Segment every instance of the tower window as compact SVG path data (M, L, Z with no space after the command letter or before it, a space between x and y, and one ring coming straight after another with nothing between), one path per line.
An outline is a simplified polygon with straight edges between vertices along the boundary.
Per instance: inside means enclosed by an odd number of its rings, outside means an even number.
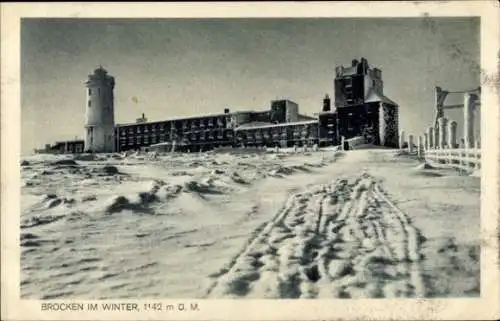
M101 88L98 88L98 94L100 95L101 92Z
M88 107L91 107L91 101L89 98L88 103Z
M88 95L91 96L92 92L91 88L88 88Z

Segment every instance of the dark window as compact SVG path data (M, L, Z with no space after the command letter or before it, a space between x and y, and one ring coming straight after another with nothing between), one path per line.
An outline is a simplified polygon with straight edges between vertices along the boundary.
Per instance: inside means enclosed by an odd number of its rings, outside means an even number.
M91 101L89 98L88 103L88 107L91 107Z
M91 88L88 88L88 95L91 96L92 90L91 92Z

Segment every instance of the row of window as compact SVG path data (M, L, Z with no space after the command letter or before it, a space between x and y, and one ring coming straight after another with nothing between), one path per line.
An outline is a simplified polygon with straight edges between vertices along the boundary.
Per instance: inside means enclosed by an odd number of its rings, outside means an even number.
M237 135L244 136L255 136L272 137L292 135L295 136L310 136L317 135L318 127L311 127L309 128L299 128L295 130L289 131L283 129L278 131L274 130L253 130L239 131ZM128 132L121 131L120 136L120 140L133 139L169 139L172 137L177 136L170 133L163 133L155 134L146 132L139 135L133 135L135 132ZM230 138L233 136L232 131L206 131L201 133L184 133L178 136L190 137L193 139L207 139L210 137L226 137ZM330 124L326 127L334 128L334 124Z
M239 132L250 134L261 134L274 135L278 134L297 133L312 133L317 132L318 128L319 127L313 126L315 127L306 127L289 129L283 128L278 129L256 130L249 130L241 131Z
M70 153L75 152L75 153L79 153L83 152L83 145L81 144L73 145L69 144L67 147L66 151Z
M119 139L121 143L128 141L129 142L137 141L138 143L143 142L146 144L152 143L153 144L160 142L168 141L172 140L170 136L154 136L150 137L142 136L136 137L123 137ZM196 135L187 135L181 138L187 139L192 141L205 140L216 140L214 139L223 140L229 140L233 138L232 134L225 135L219 134L220 135L214 134L216 135L204 135L200 136Z
M144 139L145 140L137 139L130 139L127 141L121 141L119 145L122 148L134 146L145 146L164 142L164 139L155 139L150 140ZM250 141L256 142L265 140L269 140L269 138L257 137L249 137L237 136L237 140L241 142L243 141L252 142ZM298 137L293 137L294 140L303 140L316 139L318 136L302 136ZM280 139L288 140L287 137L273 137L272 140L276 141ZM204 140L192 140L191 142L195 143L197 142L201 142ZM189 139L184 142L190 143Z
M285 140L283 141L292 140L305 140L316 139L319 137L317 136L299 136L301 137L297 137L287 138L289 137L273 138L274 139L259 137L237 137L237 140L240 142L244 141L248 142L263 141L272 141Z
M159 124L144 125L136 126L138 125L119 128L120 136L126 136L127 134L142 133L173 131L182 131L184 132L195 129L202 131L200 128L205 128L204 124L192 124L190 125L185 123L181 125L182 124L176 123L161 123ZM286 127L277 127L279 128L259 129L259 131L277 132L285 132L290 129ZM311 131L317 130L317 126L304 125L301 130L307 130ZM218 125L223 126L215 129L222 130L227 129L221 121ZM209 122L207 127L211 127L214 125ZM208 132L211 129L203 129ZM296 128L291 130L297 130Z
M183 133L178 135L170 133L160 133L152 134L154 133L145 134L141 134L133 135L135 134L124 135L120 135L120 140L123 140L135 138L152 138L156 137L163 138L167 138L181 136L202 137L213 136L217 136L232 137L233 133L229 131L216 131L218 132L210 131L211 132L206 131L205 132L197 133L187 132L189 133Z
M119 129L120 135L125 136L128 132L129 134L138 133L144 133L160 131L160 132L169 131L188 131L188 129L197 129L206 127L204 126L198 126L200 127L194 126L173 126L170 124L165 125L164 123L159 125L150 125L138 126L124 127ZM217 127L218 130L225 129L222 124L221 127ZM213 125L209 125L208 127L213 127ZM204 130L210 130L209 128Z
M247 138L245 137L251 138L255 137L261 138L259 137L270 138L283 137L287 137L290 135L294 137L304 137L317 136L319 132L315 131L311 131L313 132L295 132L288 134L290 133L279 133L281 134L276 133L272 134L260 133L249 133L239 132L236 137L240 137Z

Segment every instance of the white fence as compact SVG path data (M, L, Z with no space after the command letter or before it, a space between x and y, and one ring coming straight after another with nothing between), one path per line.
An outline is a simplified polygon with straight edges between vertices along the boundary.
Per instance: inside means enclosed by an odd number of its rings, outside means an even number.
M424 149L422 152L422 156L426 161L431 162L438 164L447 165L465 170L479 170L481 167L481 149L449 148L451 149Z
M409 154L417 154L419 158L424 159L429 162L450 166L467 170L477 170L481 168L481 154L480 141L475 139L474 122L475 115L473 111L478 103L478 97L472 92L464 92L464 104L456 106L463 108L464 116L464 127L463 136L459 142L457 132L457 122L444 117L444 114L436 120L437 124L428 128L423 135L415 137L409 134L407 142L404 130L400 134L400 149L407 147ZM441 105L441 110L445 107Z
M469 171L474 170L479 170L481 167L481 150L479 141L466 143L463 138L460 144L457 143L456 134L456 127L453 121L448 129L446 126L446 120L442 121L440 118L439 127L435 130L429 127L429 131L422 136L418 136L416 142L414 135L409 135L407 142L403 131L400 135L400 149L406 148L409 154L416 155L420 158L433 163L454 167Z

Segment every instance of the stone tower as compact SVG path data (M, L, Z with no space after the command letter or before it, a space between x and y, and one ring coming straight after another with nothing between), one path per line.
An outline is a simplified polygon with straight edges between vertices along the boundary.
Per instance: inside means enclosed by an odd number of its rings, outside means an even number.
M94 70L93 74L89 75L85 84L87 91L85 135L85 151L96 152L115 152L114 121L114 96L113 92L115 84L115 78L108 75L106 70L101 66Z

